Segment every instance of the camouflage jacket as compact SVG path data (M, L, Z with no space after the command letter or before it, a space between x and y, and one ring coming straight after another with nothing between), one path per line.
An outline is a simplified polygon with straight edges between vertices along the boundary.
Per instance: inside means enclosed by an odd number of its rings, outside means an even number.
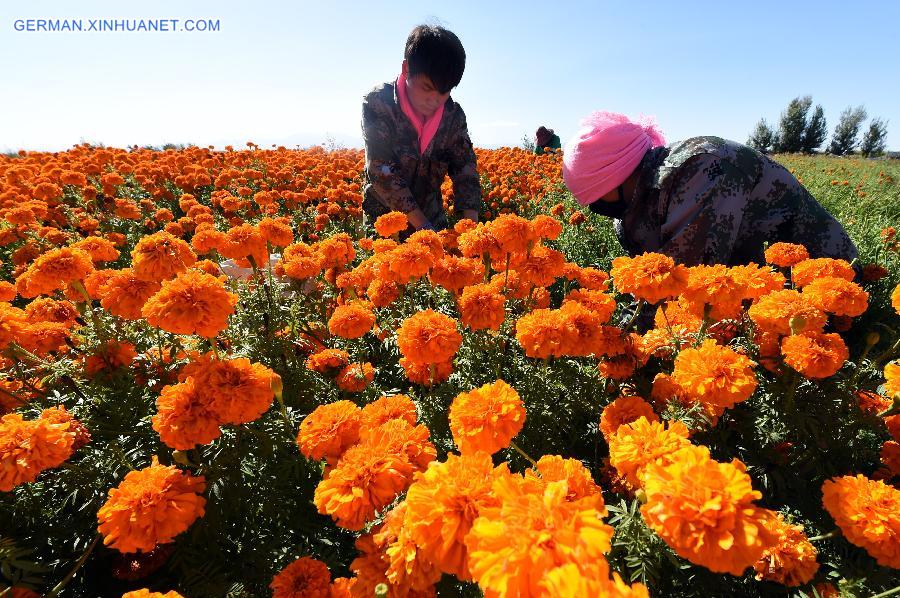
M780 241L801 244L807 248L811 257L834 257L851 261L857 257L857 249L842 226L784 167L749 147L717 137L702 136L649 150L638 167L638 180L634 195L614 222L617 235L625 250L632 255L650 251L665 254L686 265L764 263L764 245Z
M408 213L418 207L436 229L446 228L448 224L440 189L446 175L450 175L453 185L455 210L475 209L480 211L482 207L480 180L476 168L476 159L462 108L449 97L437 130L424 153L420 154L417 132L400 107L395 81L377 87L364 98L362 110L362 126L366 160L363 208L368 218L373 219L392 210Z

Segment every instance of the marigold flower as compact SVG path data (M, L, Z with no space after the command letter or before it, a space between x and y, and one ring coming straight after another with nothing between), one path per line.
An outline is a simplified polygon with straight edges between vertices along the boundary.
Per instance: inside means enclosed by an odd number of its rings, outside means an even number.
M605 291L608 287L610 277L608 273L596 268L587 267L585 268L579 268L576 275L576 279L581 288L588 290Z
M891 295L891 304L894 309L900 314L900 283L895 288Z
M343 369L349 362L349 354L345 351L337 349L323 349L307 357L306 364L307 369L323 374L327 374L337 370Z
M813 379L827 378L837 373L849 357L849 350L840 335L833 333L805 332L800 334L785 337L781 342L782 355L785 363L808 378Z
M46 297L38 297L25 306L25 312L28 318L32 322L52 322L64 324L69 327L75 326L80 315L75 305L68 301L59 301Z
M587 498L593 501L595 508L605 516L607 513L600 488L593 480L591 473L580 461L555 455L544 455L537 462L534 468L526 470L524 478L538 481L543 484L562 481L566 482L567 486L566 501L571 502L578 501Z
M501 379L468 392L461 392L452 402L449 412L449 425L455 442L463 455L482 451L492 454L498 450L507 447L512 439L521 431L525 420L525 410L521 399L515 389Z
M680 300L693 305L697 313L702 314L708 305L709 311L708 315L712 320L732 319L738 317L741 311L741 303L747 293L742 281L738 279L729 267L718 265L700 265L689 268L688 282Z
M363 407L361 413L362 433L364 434L366 430L373 429L393 419L400 419L407 422L412 426L416 426L417 416L417 409L415 403L407 395L400 394L391 396L383 396L377 400Z
M17 485L34 481L43 470L57 467L67 460L73 452L76 436L69 421L56 422L51 418L40 417L34 420L24 420L20 414L11 413L0 417L0 492L9 492Z
M353 301L353 302L337 306L328 322L329 332L333 335L348 339L360 338L372 329L376 320L375 315L367 304L361 301Z
M289 245L293 242L294 236L290 223L290 219L285 217L275 219L266 217L262 219L257 225L259 231L266 242L276 247L285 247Z
M403 419L392 419L374 428L366 428L361 430L362 441L359 445L369 447L377 452L385 451L404 458L419 471L424 470L436 457L436 449L429 440L430 430L424 425L411 424Z
M68 283L82 280L94 270L93 262L87 252L77 248L68 247L51 250L37 257L24 273L17 278L16 283L18 294L24 298L31 298L41 295L51 295L55 290L64 288Z
M107 502L98 510L99 531L104 537L104 544L122 552L148 552L158 545L170 542L179 534L188 529L195 520L205 514L205 499L201 494L206 490L205 478L181 471L174 466L163 466L155 462L150 466L141 470L129 472L118 486L109 490Z
M270 369L258 363L252 363L246 358L237 358L222 360L208 354L201 359L185 367L182 373L185 377L193 377L199 392L211 397L209 405L220 423L238 425L254 421L269 409L274 398L272 384L277 375Z
M807 331L821 331L827 320L827 316L817 308L805 297L799 292L787 289L770 293L762 297L748 309L748 314L758 328L764 331L784 335Z
M486 224L486 228L496 241L500 254L523 253L528 251L529 246L535 239L534 232L531 222L515 214L504 214Z
M323 562L310 557L300 557L281 570L273 579L269 586L272 591L272 598L331 598L331 573Z
M165 593L151 591L147 589L141 589L124 593L121 598L185 598L180 594L173 590L171 590Z
M743 265L730 267L732 277L739 282L743 290L743 299L755 300L762 296L775 291L784 289L786 282L786 277L781 273L774 270L768 266L759 266L755 264Z
M856 274L851 265L846 261L841 259L823 258L818 258L814 259L808 259L798 263L793 266L791 272L791 277L794 284L797 288L802 288L814 281L821 278L832 277L841 278L847 281L852 281Z
M426 387L430 387L444 382L453 374L453 365L452 361L448 361L435 364L424 364L412 361L404 357L400 359L400 364L403 368L408 380L413 383Z
M436 262L429 273L429 278L433 284L441 286L452 292L456 292L465 287L483 281L485 272L483 263L479 260L471 258L458 257L447 255Z
M776 537L776 542L765 549L761 558L754 566L756 573L756 579L776 582L789 587L794 587L808 583L815 575L819 568L817 560L817 551L803 532L803 526L788 524L781 515L777 514L772 520L770 529Z
M642 479L648 465L652 463L665 464L670 463L673 455L677 450L690 445L688 428L681 422L676 420L667 424L656 421L650 421L645 417L641 417L633 422L621 425L609 439L610 463L633 487L643 487Z
M322 268L335 268L344 266L355 260L356 254L352 240L348 234L344 233L339 233L323 241L316 243L315 247L321 254L323 259L322 264Z
M374 379L374 369L371 363L352 363L347 365L336 377L335 382L340 389L346 392L362 392Z
M858 285L840 278L826 277L812 281L802 289L802 295L814 306L824 312L842 316L856 317L864 313L868 307L869 294Z
M457 329L455 320L443 314L428 309L417 313L403 321L397 332L397 341L400 352L406 358L414 362L424 364L434 364L448 362L454 357L462 342L462 338Z
M362 529L366 523L374 518L377 512L392 502L400 492L404 491L412 480L413 467L405 457L386 450L376 450L370 445L356 445L346 450L336 465L316 487L314 498L319 513L330 515L340 527L354 531Z
M135 246L131 253L132 259L132 270L137 278L149 281L161 281L170 279L187 270L196 262L197 257L186 242L164 231L142 237Z
M340 400L332 403L320 406L302 420L297 438L297 442L302 454L310 459L319 460L326 458L330 461L337 461L348 448L357 443L362 423L362 414L359 408L349 400Z
M823 505L833 518L843 534L850 542L865 549L882 566L900 569L900 491L880 480L871 480L860 474L853 476L838 477L825 481L822 487Z
M886 380L885 385L885 392L889 398L894 398L895 395L900 394L900 362L895 361L887 364L884 370L884 375Z
M506 315L505 306L506 298L498 292L491 284L477 284L465 287L458 301L461 323L472 330L499 330L505 319Z
M782 268L787 268L808 259L809 255L807 250L804 246L796 244L783 242L776 242L766 249L765 254L766 262Z
M743 463L736 459L729 463L720 463L711 459L707 448L690 445L671 455L671 461L664 465L650 464L645 471L644 487L648 501L640 508L645 521L679 556L718 573L727 573L738 576L760 559L765 549L776 542L770 529L775 519L774 513L756 506L753 501L761 498L761 493L754 491Z
M565 296L562 307L568 302L577 303L594 313L602 324L608 323L616 309L617 305L614 299L601 290L593 290L584 288L572 290Z
M157 412L151 419L152 427L160 436L160 440L169 447L178 450L190 450L199 445L208 444L221 435L220 422L211 405L211 396L199 390L193 378L188 378L184 383L164 386L156 402Z
M526 356L539 359L563 356L570 345L570 339L578 334L574 329L567 329L570 320L559 310L537 309L520 317L516 322L515 327L517 340L525 351Z
M374 226L377 233L382 237L389 237L404 230L408 227L408 218L406 214L398 211L393 211L379 216L375 221Z
M650 303L656 303L664 299L675 297L682 293L686 286L688 279L688 270L682 265L676 264L672 258L658 253L646 253L632 258L623 256L613 259L611 273L615 287L619 292L632 294L636 299L642 299Z
M212 339L227 327L227 319L234 311L238 300L238 296L226 290L222 281L205 273L194 270L189 270L178 275L175 279L165 281L160 290L145 303L141 312L148 323L174 334L195 334Z
M429 248L422 244L406 242L393 250L380 261L380 266L379 276L384 279L392 280L400 284L407 284L414 280L426 275L435 263L433 254Z
M407 509L405 524L412 539L419 548L424 558L438 566L444 572L455 575L462 580L470 580L466 537L483 507L497 505L500 499L492 492L492 483L496 478L510 475L505 463L495 469L487 453L477 453L472 455L457 456L453 454L448 455L446 462L432 462L425 471L417 476L415 482L408 488L406 501Z
M323 258L321 254L312 247L304 243L299 242L288 246L284 250L281 263L285 273L289 277L301 280L317 276L322 272L323 266Z
M896 476L900 475L900 444L896 441L893 440L884 442L879 454L881 461L887 468L890 472L892 476Z
M474 579L487 592L502 596L544 596L540 585L550 569L570 563L602 562L610 544L614 529L602 521L605 510L600 511L590 499L567 501L568 486L566 481L555 481L542 484L514 475L499 477L493 484L493 491L500 503L482 507L466 539L469 552L469 568Z
M613 573L612 579L608 579L609 575L608 566L604 559L591 563L567 564L548 570L543 580L539 583L539 587L548 595L560 598L578 598L588 596L602 596L608 598L649 598L648 590L643 584L636 582L629 587L617 573Z
M718 345L713 339L707 339L697 348L684 348L675 359L672 378L685 392L688 401L701 404L708 413L714 417L720 416L724 411L749 398L755 390L758 384L753 368L753 363L746 356L735 353L732 349Z
M115 249L115 245L107 239L95 236L90 236L71 244L72 248L83 250L89 254L93 262L97 263L100 262L115 261L119 256L119 252Z
M646 418L650 422L655 422L659 420L651 405L639 396L623 396L618 398L604 408L601 414L599 426L601 433L608 442L621 425L631 423L642 417Z
M244 224L230 228L225 234L225 243L217 249L224 257L239 261L251 258L256 267L265 268L268 263L268 250L265 239L257 227L249 224Z
M191 248L199 255L207 254L213 251L219 251L226 243L226 235L212 226L206 226L196 230L191 240Z
M434 594L433 586L441 577L442 573L436 565L421 556L419 548L412 540L405 524L406 516L406 503L402 502L386 515L384 524L374 535L375 544L381 548L382 556L385 566L385 577L388 584L397 596L406 595L412 597Z
M537 244L530 252L523 262L515 267L518 273L532 285L538 287L546 287L551 285L562 275L565 263L565 256L560 252Z

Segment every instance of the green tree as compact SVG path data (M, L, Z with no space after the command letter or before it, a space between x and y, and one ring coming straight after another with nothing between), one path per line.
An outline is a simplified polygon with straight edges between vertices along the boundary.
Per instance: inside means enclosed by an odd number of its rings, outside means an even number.
M827 137L827 123L824 115L824 111L821 105L816 105L815 109L807 124L802 136L802 151L805 153L814 153L816 149L823 145Z
M867 114L862 105L855 108L848 107L841 114L830 144L828 150L831 154L838 155L843 155L851 153L857 144L857 138L861 124L866 118Z
M803 150L804 133L807 128L807 122L806 118L812 102L811 96L793 98L781 115L775 152L798 152Z
M763 117L757 124L747 141L747 145L763 153L769 153L773 148L776 143L776 135L766 120Z
M863 137L860 149L863 156L870 157L881 155L885 150L887 130L886 122L877 117L872 119L866 132Z

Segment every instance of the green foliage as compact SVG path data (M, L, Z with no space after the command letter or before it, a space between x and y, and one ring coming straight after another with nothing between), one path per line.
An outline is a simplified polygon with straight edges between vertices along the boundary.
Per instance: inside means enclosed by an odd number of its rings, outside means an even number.
M807 114L812 103L811 96L805 96L792 99L780 118L775 151L779 152L792 153L802 151L804 143L804 134L807 129Z
M857 144L857 137L862 123L868 115L862 105L855 108L848 107L841 114L828 149L829 153L836 155L845 155L851 153L855 148Z
M869 127L863 137L860 149L861 154L865 157L876 157L880 155L884 152L886 145L887 129L886 122L879 118L873 118L870 122Z
M758 123L748 139L747 144L751 147L762 153L768 153L773 150L776 144L777 138L776 134L763 117Z

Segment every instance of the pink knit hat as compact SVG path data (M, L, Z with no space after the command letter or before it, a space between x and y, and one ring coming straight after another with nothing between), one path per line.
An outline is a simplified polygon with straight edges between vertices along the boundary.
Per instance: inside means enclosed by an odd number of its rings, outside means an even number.
M649 148L665 145L665 139L652 117L640 116L635 122L622 114L598 110L582 121L581 127L575 137L569 140L563 152L563 175L566 186L581 205L588 205L622 184L636 168Z

